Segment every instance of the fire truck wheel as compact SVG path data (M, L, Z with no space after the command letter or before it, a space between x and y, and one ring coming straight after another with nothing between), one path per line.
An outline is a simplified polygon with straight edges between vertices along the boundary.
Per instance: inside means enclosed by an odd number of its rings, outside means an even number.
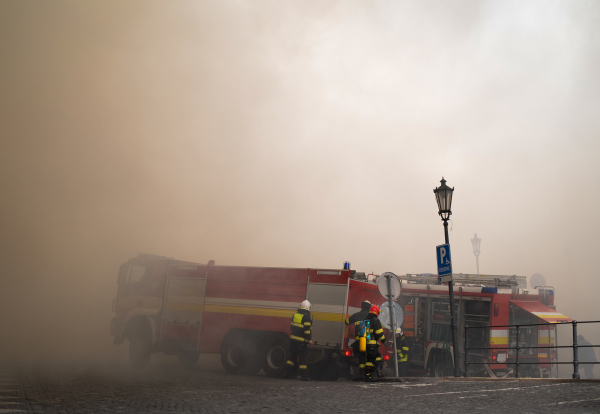
M129 339L129 359L133 366L138 367L147 365L151 356L151 333L147 329L143 329L143 326L133 331Z
M220 352L222 365L229 374L255 375L261 370L259 354L255 343L247 338L233 338L223 345Z
M182 366L186 368L192 368L195 366L199 359L200 353L196 352L185 352L179 354L179 361Z
M340 371L335 360L330 359L313 364L309 365L309 375L313 380L328 381L336 381L340 376Z
M268 344L262 365L263 370L267 376L277 378L283 377L285 372L286 362L289 357L289 344L287 340L282 338L276 338Z
M323 380L328 381L337 381L337 379L339 379L341 372L340 373L340 368L337 364L337 363L334 359L330 359L327 363L323 374Z

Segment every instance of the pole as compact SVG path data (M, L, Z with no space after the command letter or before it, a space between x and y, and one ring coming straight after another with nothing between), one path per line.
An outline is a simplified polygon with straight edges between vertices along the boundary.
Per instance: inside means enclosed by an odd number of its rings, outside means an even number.
M577 322L575 319L572 323L573 329L573 364L574 372L572 376L573 379L580 379L579 369L578 354L577 330Z
M396 345L396 338L395 329L396 331L395 322L395 309L393 305L392 296L391 275L386 275L387 279L388 291L388 304L390 311L390 316L392 332L393 341L394 363L394 367L395 377L399 377L398 366Z
M519 355L520 351L519 340L519 326L520 325L516 324L516 351L515 370L515 378L519 378Z
M479 274L479 267L478 258L478 254L476 257L476 264L477 270L477 274Z
M457 337L457 328L454 307L453 280L448 281L451 319L452 344L453 346L454 368L454 377L460 377L459 356L459 351L457 346L458 342ZM445 236L445 240L446 244L449 244L448 229L447 219L443 221Z
M547 354L550 365L549 371L550 371L549 377L552 377L552 368L553 366L552 361L553 363L552 356L552 350L551 345L552 347L551 340L551 328L549 323L547 323L548 337L548 347Z
M465 357L464 355L465 360L464 361L464 371L465 369L464 376L465 378L469 376L468 365L468 325L467 327L465 323L465 332L464 351Z
M558 340L558 332L557 330L558 326L554 326L554 330L555 346L555 361L558 362L559 357L558 352L559 350L558 345L559 347ZM558 378L559 374L558 370L559 370L558 364L554 364L556 365L556 378Z

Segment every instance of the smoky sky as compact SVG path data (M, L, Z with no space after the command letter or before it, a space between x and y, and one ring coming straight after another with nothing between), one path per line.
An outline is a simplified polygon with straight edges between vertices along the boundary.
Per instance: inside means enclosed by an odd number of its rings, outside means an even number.
M600 130L600 6L595 1L419 1L403 2L381 1L222 1L174 2L142 1L5 1L0 2L0 252L3 271L0 281L2 349L9 358L74 358L113 355L109 330L118 266L141 251L195 261L235 265L339 268L345 260L362 272L435 273L435 246L445 241L433 193L442 176L455 188L450 237L455 272L476 273L470 240L476 232L481 239L480 271L484 274L543 275L555 287L557 308L574 319L599 319L595 302L600 286L597 275Z

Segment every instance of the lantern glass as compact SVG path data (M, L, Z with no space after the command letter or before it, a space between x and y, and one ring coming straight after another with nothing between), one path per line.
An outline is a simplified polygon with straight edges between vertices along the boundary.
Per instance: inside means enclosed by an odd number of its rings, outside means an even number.
M454 188L451 188L446 185L446 182L443 177L441 181L441 186L436 188L434 191L436 198L438 206L439 211L438 213L447 219L451 213L451 209L452 199Z
M477 237L477 235L476 233L473 239L471 239L471 240L473 248L473 252L476 253L480 253L480 247L481 239Z

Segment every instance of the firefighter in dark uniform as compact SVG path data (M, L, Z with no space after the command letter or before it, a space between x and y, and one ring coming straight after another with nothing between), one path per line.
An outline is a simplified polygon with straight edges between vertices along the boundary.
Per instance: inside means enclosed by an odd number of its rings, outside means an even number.
M361 310L346 318L345 323L347 325L354 325L355 333L355 341L352 346L353 348L354 355L358 355L359 361L359 370L358 375L355 376L354 380L360 380L365 378L365 374L364 372L366 365L366 354L359 352L359 344L358 327L359 323L367 318L370 309L372 305L368 300L364 300L366 301L361 302Z
M300 375L302 381L312 381L308 376L307 357L307 345L312 345L311 334L312 321L310 311L311 304L308 300L304 300L301 305L296 314L293 314L290 331L290 359L287 361L286 378L295 378L296 361L298 361L298 366Z
M370 309L367 318L370 323L370 339L367 343L366 362L365 375L366 373L366 382L377 382L377 358L380 357L379 348L379 340L384 345L386 341L382 325L378 317L381 312L380 308L376 305L373 305Z
M400 328L396 328L396 346L398 366L398 373L399 377L406 377L408 368L408 357L409 349L408 342L403 332Z
M361 309L360 311L355 313L346 319L345 322L346 325L354 325L355 323L366 319L368 315L370 308L372 305L368 300L364 300L366 301L361 302Z

